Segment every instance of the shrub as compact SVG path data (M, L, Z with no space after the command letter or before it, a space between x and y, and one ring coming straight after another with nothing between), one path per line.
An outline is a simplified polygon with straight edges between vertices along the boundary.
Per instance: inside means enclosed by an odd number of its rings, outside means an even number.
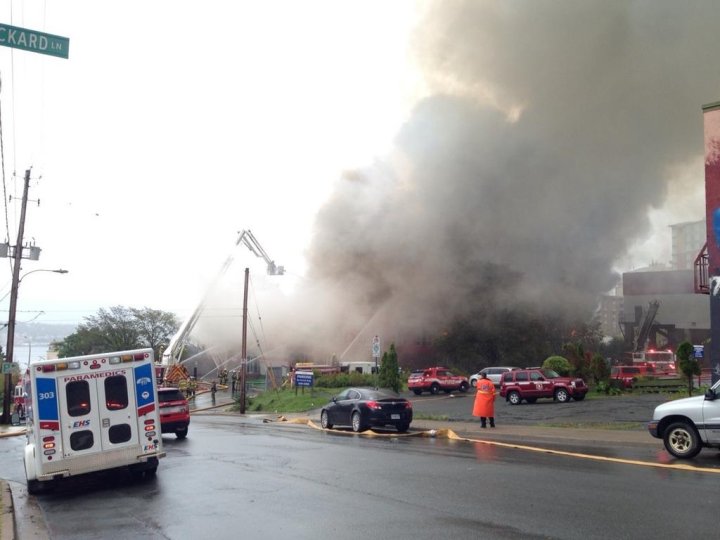
M559 356L550 356L543 362L542 369L550 369L556 371L559 375L563 376L567 376L570 374L572 367L569 361L563 357Z
M597 393L604 393L607 395L619 395L623 393L618 383L621 381L609 380L611 381L600 381L597 385L595 389Z
M363 374L356 372L351 372L349 373L342 373L338 374L324 375L317 377L314 383L315 387L328 388L341 388L352 387L375 386L374 375L370 374Z

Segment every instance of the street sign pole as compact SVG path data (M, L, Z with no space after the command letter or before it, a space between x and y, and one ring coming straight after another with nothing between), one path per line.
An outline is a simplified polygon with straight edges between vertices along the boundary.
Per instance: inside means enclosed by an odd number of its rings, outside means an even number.
M373 339L372 344L372 354L374 358L375 364L375 373L376 389L378 389L379 369L378 364L378 360L380 356L380 343L379 336L376 335Z

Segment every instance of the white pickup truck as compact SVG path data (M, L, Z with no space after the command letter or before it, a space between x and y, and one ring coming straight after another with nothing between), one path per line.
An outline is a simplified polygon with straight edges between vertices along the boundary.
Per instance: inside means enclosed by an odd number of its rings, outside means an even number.
M695 396L677 400L662 404L656 407L652 419L648 424L648 430L652 436L663 440L666 450L675 457L683 459L689 459L695 457L703 447L715 447L720 448L720 380L702 396Z

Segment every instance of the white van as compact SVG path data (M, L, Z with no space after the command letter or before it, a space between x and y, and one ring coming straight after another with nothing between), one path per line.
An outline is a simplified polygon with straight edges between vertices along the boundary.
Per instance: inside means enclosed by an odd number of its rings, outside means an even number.
M132 473L152 476L156 472L159 458L163 458L161 429L152 349L135 350L31 362L25 379L25 408L27 416L27 443L24 454L24 460L28 491L36 494L51 485L55 479L119 467L129 467Z
M342 372L354 373L355 372L363 374L370 374L375 373L376 369L376 364L373 362L344 362L340 364Z

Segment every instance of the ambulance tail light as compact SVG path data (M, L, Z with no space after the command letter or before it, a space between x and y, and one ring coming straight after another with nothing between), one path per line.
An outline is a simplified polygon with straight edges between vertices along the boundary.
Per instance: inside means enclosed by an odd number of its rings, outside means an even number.
M56 453L55 444L55 436L47 436L42 439L43 454L47 456L51 456Z
M52 372L56 370L56 366L53 364L47 364L40 366L38 369L43 372Z
M145 423L144 429L146 437L149 439L157 435L156 427L154 419L147 419L143 422Z

